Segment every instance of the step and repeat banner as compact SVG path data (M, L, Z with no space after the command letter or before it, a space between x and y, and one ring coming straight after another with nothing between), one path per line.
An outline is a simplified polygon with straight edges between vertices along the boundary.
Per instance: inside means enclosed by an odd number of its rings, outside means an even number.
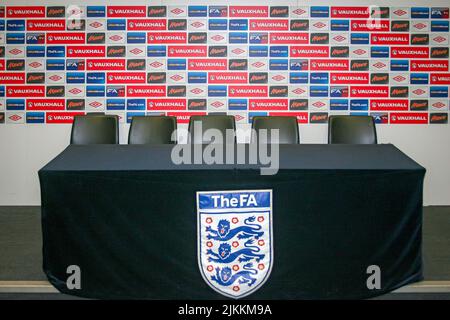
M122 122L129 122L132 116L165 114L177 116L179 123L187 122L191 114L226 113L235 115L237 123L250 123L253 115L295 115L300 123L326 123L330 114L373 115L379 124L448 124L450 74L449 69L449 7L253 6L214 5L158 6L135 5L117 6L70 5L66 6L40 6L38 1L34 6L0 6L0 124L71 123L74 115L96 112L118 114Z

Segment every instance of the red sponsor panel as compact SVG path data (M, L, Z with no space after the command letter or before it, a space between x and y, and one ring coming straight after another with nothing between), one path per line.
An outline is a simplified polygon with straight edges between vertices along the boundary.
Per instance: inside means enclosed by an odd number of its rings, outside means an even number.
M26 102L26 109L32 111L59 110L65 110L65 99L27 99Z
M47 112L46 115L46 123L53 124L70 124L74 121L74 117L84 115L84 112Z
M268 6L230 6L229 9L229 16L232 17L268 17L269 15L269 10Z
M319 71L317 70L324 71L322 70L337 71L348 71L349 69L349 60L345 59L311 59L310 62L310 70Z
M267 97L268 95L268 87L266 86L235 86L231 85L229 86L228 87L228 96L233 97Z
M166 30L167 28L167 20L163 19L128 19L127 22L128 30L131 31L138 31L136 30L143 31Z
M182 44L187 43L187 33L185 32L148 32L147 35L148 43L151 44L168 44L166 43L174 44L178 44L176 43Z
M25 84L25 82L26 78L25 73L12 72L9 72L5 73L0 73L0 84Z
M373 111L408 111L409 105L409 101L404 99L374 99L370 100L370 110Z
M370 78L370 77L369 73L365 73L354 72L350 73L330 73L330 84L369 84Z
M206 112L168 112L167 115L176 117L178 123L189 123L190 117L200 115L198 116L206 115Z
M430 52L429 47L417 47L413 46L405 47L396 47L396 46L390 48L392 58L429 58L429 54Z
M411 60L410 63L410 70L413 71L448 71L449 69L449 61L447 60Z
M34 20L27 20L27 31L65 31L66 27L66 21L63 19L36 19Z
M339 6L332 6L331 9L331 17L334 18L368 18L370 14L370 10L369 7L361 7Z
M431 84L446 85L450 85L450 73L431 73L430 76L430 82Z
M146 73L144 72L108 72L107 75L107 83L110 84L119 84L132 83L130 84L146 83Z
M187 45L189 46L168 46L168 57L206 57L208 54L208 48L209 47L205 46Z
M105 57L106 52L105 47L106 46L67 46L67 57L74 58L79 57L77 58L92 57Z
M371 44L380 45L408 45L409 43L410 38L409 34L399 33L372 33L371 36Z
M125 70L126 68L126 60L124 59L87 59L86 62L88 71L94 70L98 71L115 70Z
M6 17L9 18L42 18L46 16L46 13L45 6L8 6L6 9Z
M308 123L309 119L308 116L308 112L269 112L269 116L294 116L297 118L297 122L300 123L304 124Z
M308 44L309 42L309 35L308 33L296 32L271 32L270 35L270 43L273 44Z
M86 41L86 34L84 33L79 32L76 32L72 33L47 33L46 35L47 43L50 44L84 44Z
M227 65L227 59L189 59L188 62L188 70L227 70L228 66Z
M330 50L328 46L291 46L290 49L290 57L311 57L315 58L324 57L329 57L329 50Z
M249 23L251 32L252 31L278 31L289 30L289 20L285 19L250 19Z
M131 85L127 87L127 96L130 97L162 97L166 96L166 86L151 85L141 86L135 85L137 86Z
M428 113L414 112L407 112L401 113L393 112L395 113L390 113L390 123L393 124L428 124L429 115Z
M45 97L45 86L7 86L6 91L7 98L8 97Z
M208 77L208 83L215 84L227 83L234 84L246 84L248 81L248 73L246 72L209 72Z
M157 111L164 110L186 110L187 106L186 99L148 99L147 102L147 110L159 110Z
M0 71L4 71L5 69L5 60L4 59L0 59Z
M389 86L351 86L350 89L350 97L389 97Z
M289 104L288 99L249 99L249 110L280 110L278 111L288 110L289 106Z
M362 31L366 32L377 31L389 31L390 29L390 21L388 20L369 19L365 20L351 20L351 31Z
M146 6L108 6L107 9L107 16L110 17L146 17L147 13L146 12Z

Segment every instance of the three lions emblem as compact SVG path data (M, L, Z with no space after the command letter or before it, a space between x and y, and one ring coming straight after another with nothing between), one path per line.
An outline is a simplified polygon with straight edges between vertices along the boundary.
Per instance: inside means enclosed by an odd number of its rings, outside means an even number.
M223 191L197 192L198 236L198 258L200 270L204 279L214 290L228 297L239 298L249 295L262 286L270 274L273 262L272 217L272 190L248 190L243 191Z

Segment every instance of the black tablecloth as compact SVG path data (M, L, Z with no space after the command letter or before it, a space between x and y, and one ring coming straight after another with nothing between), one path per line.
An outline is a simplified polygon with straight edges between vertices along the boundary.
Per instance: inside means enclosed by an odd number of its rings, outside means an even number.
M199 299L221 299L225 297L210 288L202 278L197 261L197 228L196 191L273 189L273 222L274 256L272 271L268 281L247 299L365 298L382 294L409 283L422 280L421 241L423 179L426 170L392 145L280 145L280 169L276 175L260 175L259 165L174 165L170 158L172 146L95 145L91 146L70 146L39 171L41 190L44 270L50 282L61 292L87 297L104 298ZM69 290L66 286L68 265L78 265L81 269L81 290ZM381 290L369 290L365 282L369 276L366 272L369 265L378 265L381 270Z

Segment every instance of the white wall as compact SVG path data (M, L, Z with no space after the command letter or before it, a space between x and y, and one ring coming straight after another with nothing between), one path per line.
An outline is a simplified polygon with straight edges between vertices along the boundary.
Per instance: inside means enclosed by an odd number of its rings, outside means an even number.
M68 145L70 132L70 125L0 125L0 205L40 205L40 192L37 171L60 152ZM378 125L379 143L392 143L427 169L424 194L424 200L426 205L450 205L450 125ZM435 0L429 1L419 0L412 3L406 0L386 1L344 1L340 0L328 1L250 1L246 0L245 4L299 5L363 5L369 3L374 5L405 6L418 5L431 6L449 6L448 0ZM326 143L327 125L315 124L317 125L301 125L300 131L303 143ZM15 0L6 2L6 5L30 5L34 3L51 5L81 3L85 4L125 4L121 0L99 1L45 1ZM187 1L150 1L132 0L132 4L174 4L187 3ZM243 4L243 1L190 1L189 4ZM128 125L122 125L121 132L121 142L127 141Z

